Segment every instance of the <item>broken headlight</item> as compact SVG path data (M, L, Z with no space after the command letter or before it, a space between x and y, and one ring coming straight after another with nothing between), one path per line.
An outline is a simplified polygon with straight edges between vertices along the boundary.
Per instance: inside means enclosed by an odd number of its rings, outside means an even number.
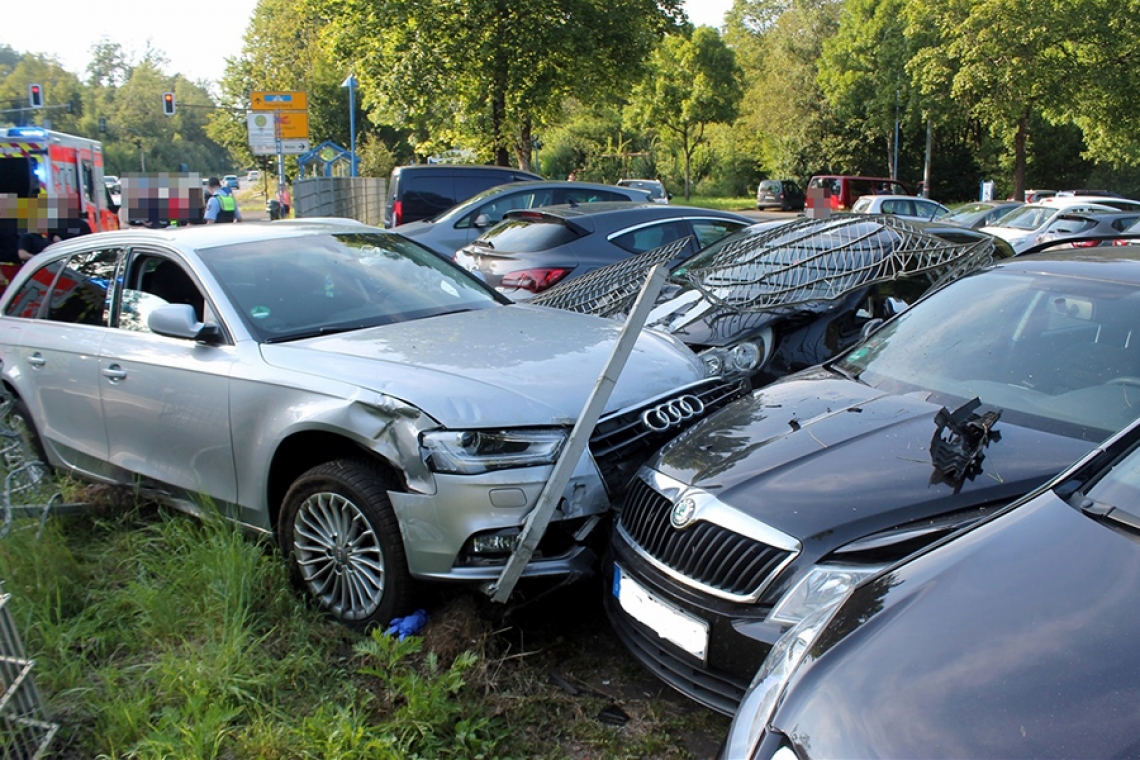
M761 336L747 341L742 341L729 347L709 349L701 353L700 357L705 365L706 376L710 377L729 376L751 373L760 366L765 356L766 341Z
M428 465L434 472L459 474L476 474L500 469L553 464L566 438L566 432L559 430L469 431L435 431L422 434L421 445Z

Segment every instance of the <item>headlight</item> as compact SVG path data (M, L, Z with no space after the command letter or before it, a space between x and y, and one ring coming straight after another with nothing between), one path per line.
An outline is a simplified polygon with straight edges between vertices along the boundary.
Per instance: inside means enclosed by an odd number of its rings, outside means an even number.
M703 352L699 355L705 365L707 377L728 376L750 373L759 367L766 357L765 353L766 341L764 337L757 337L747 341L742 341L728 348L714 348Z
M886 565L864 566L818 565L813 568L801 581L780 599L769 618L778 622L796 624L817 609L834 604L836 599L841 599L857 584L864 579L879 572Z
M722 757L752 757L757 744L768 725L788 682L846 595L834 596L828 606L817 608L782 635L767 655L739 707L726 738Z
M476 474L498 469L553 464L567 435L561 430L521 430L517 431L439 431L422 434L422 445L428 464L434 472L461 474Z

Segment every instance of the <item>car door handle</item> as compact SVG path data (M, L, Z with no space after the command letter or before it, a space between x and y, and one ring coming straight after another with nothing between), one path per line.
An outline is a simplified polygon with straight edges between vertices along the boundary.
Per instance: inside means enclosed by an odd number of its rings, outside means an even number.
M102 370L102 375L110 380L111 383L116 383L126 378L128 373L119 366L121 365L113 364Z
M38 351L36 353L26 358L28 364L35 368L39 368L46 365L46 359Z

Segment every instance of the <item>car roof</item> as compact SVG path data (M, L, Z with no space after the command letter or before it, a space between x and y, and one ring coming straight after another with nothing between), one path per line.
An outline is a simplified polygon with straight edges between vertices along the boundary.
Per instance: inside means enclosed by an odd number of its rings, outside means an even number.
M602 201L585 204L560 204L542 207L535 209L509 212L507 216L516 218L529 214L540 214L556 219L571 219L583 217L601 217L622 214L632 214L639 210L649 217L657 217L708 216L712 217L744 219L749 223L756 221L735 213L697 207L678 205L665 205L648 202L630 201Z
M1097 247L1082 249L1066 249L1027 254L1000 261L993 265L998 268L1033 273L1052 274L1128 283L1140 287L1140 245Z
M348 233L371 233L393 235L398 233L367 225L350 219L330 218L319 218L224 224L212 224L190 225L160 229L133 227L81 236L52 245L51 251L69 251L73 249L87 249L96 239L106 246L128 246L148 243L162 244L185 249L203 249L218 246L319 234Z

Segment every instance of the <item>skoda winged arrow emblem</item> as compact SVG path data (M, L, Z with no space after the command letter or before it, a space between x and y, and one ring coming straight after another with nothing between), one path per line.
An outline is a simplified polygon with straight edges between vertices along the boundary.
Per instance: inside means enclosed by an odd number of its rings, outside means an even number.
M693 521L696 509L696 502L691 498L686 497L675 504L672 509L670 517L670 521L674 528L681 529L688 527Z

